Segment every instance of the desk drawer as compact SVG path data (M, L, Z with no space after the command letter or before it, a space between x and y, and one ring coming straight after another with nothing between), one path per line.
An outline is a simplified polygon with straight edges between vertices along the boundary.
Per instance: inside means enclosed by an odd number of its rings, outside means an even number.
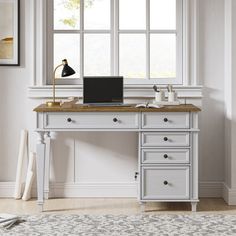
M189 199L189 166L183 167L142 167L142 187L141 196L143 200L162 200L175 199L173 200L182 199Z
M142 149L142 164L186 164L190 163L190 160L189 149Z
M174 128L189 128L190 126L189 121L190 123L189 117L189 113L181 113L183 112L177 113L179 112L173 113L169 112L163 113L152 113L148 112L146 113L142 113L142 128L152 129L153 128L163 129Z
M142 135L142 146L145 147L170 147L189 146L189 141L190 137L189 132L147 132L143 132Z
M44 128L48 128L69 129L77 128L92 129L110 129L108 128L115 129L119 129L123 128L132 129L138 128L139 124L139 117L138 113L110 113L102 112L98 113L90 112L83 112L79 113L46 113L44 121Z

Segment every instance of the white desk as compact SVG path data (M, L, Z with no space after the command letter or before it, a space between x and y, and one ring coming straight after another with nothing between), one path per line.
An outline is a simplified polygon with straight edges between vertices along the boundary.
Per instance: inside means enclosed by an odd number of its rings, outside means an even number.
M138 149L139 163L139 193L137 197L142 206L147 202L190 202L192 206L192 211L196 211L198 199L198 115L200 109L192 105L169 106L158 109L127 107L85 107L79 105L49 108L44 105L41 105L33 110L37 112L37 132L39 136L39 141L37 145L37 174L38 204L43 211L44 198L48 199L49 185L49 161L50 145L45 145L45 136L50 137L50 132L73 131L124 131L137 132L139 136L139 145Z

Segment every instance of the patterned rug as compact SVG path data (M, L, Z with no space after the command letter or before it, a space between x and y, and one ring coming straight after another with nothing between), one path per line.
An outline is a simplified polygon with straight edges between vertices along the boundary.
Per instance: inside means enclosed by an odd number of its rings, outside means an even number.
M117 216L113 215L104 215L100 216L92 215L46 215L24 216L22 217L23 221L17 225L8 230L0 228L0 235L24 236L28 235L32 236L47 235L54 236L67 235L74 236L72 235L87 236L127 236L125 235L136 236L173 235L189 235L198 236L202 235L207 236L223 236L236 235L236 216L232 215L201 214L180 215L173 214L165 215L135 215L129 216L121 215Z

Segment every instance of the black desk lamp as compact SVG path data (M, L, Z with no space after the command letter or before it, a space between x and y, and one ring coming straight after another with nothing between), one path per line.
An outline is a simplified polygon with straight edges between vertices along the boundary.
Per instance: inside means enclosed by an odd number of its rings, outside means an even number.
M63 77L71 76L71 75L75 74L75 72L68 64L67 59L65 59L61 62L63 63L59 65L54 69L53 86L53 101L50 101L46 102L46 105L49 107L60 106L60 102L56 101L55 94L55 85L56 75L56 71L59 67L63 66L63 69L61 75Z

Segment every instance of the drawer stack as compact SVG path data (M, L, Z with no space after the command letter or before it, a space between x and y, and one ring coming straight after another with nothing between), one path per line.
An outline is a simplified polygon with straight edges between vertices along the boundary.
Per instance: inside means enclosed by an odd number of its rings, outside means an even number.
M186 112L174 113L170 112L162 113L142 113L142 131L140 135L140 200L144 202L147 201L190 200L190 168L191 164L190 153L191 148L190 143L191 132L190 131L190 113Z

